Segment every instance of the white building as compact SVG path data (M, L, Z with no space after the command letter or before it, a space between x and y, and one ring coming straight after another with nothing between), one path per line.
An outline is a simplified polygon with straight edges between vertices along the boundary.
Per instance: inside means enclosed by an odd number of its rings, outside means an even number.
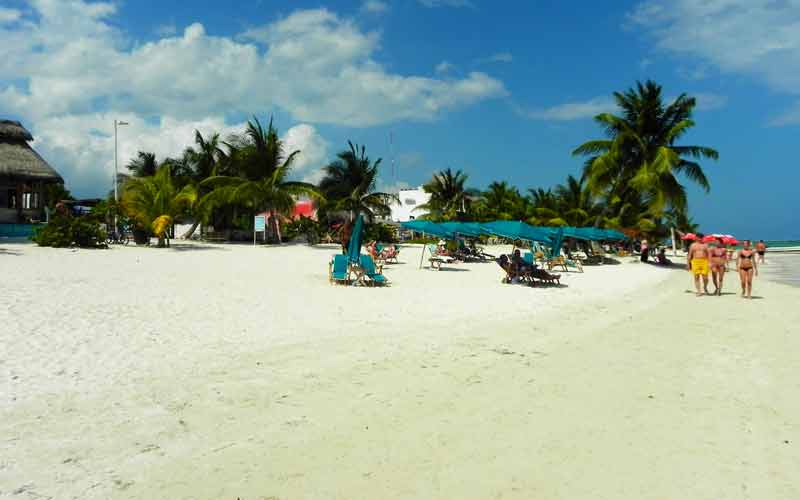
M412 189L408 189L400 190L398 194L400 203L393 202L390 206L391 210L391 221L396 222L405 222L416 219L423 215L427 214L427 210L418 210L417 208L421 205L428 203L431 195L424 191L422 187Z

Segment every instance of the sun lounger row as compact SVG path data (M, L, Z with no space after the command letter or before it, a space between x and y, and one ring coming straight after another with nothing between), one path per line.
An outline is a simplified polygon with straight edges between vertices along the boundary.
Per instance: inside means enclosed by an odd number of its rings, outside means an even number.
M381 266L377 266L370 255L360 255L358 265L351 265L347 255L343 254L338 254L333 257L329 264L329 280L331 284L361 285L368 286L385 285L390 284L388 280L382 273Z

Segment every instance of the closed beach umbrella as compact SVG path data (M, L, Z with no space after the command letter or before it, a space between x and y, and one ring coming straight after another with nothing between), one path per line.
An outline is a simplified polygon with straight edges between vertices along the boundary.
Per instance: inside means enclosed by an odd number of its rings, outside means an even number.
M486 234L490 234L509 239L514 240L536 241L546 243L550 242L555 231L551 228L545 228L536 226L532 226L520 221L496 221L482 224L480 229Z
M558 257L561 253L561 248L565 232L564 227L559 227L552 236L550 257L553 258Z
M358 264L364 235L364 227L363 216L359 214L354 224L351 234L348 246L348 259L351 264Z

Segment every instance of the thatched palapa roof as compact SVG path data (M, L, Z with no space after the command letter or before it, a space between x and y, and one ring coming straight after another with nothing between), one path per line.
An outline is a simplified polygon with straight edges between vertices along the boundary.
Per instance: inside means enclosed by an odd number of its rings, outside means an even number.
M5 120L0 120L0 177L16 179L28 181L63 182L63 178L37 153L26 143L33 139L30 133L17 121Z

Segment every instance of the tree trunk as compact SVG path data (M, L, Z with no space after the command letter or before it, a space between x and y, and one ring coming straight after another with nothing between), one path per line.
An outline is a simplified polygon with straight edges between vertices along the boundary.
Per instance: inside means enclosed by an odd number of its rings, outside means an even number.
M195 221L188 231L181 236L182 239L190 239L200 224L200 220L196 221Z
M271 210L267 213L269 214L270 228L272 233L274 234L278 241L278 244L282 244L282 240L279 227L279 223L276 215L274 211Z

